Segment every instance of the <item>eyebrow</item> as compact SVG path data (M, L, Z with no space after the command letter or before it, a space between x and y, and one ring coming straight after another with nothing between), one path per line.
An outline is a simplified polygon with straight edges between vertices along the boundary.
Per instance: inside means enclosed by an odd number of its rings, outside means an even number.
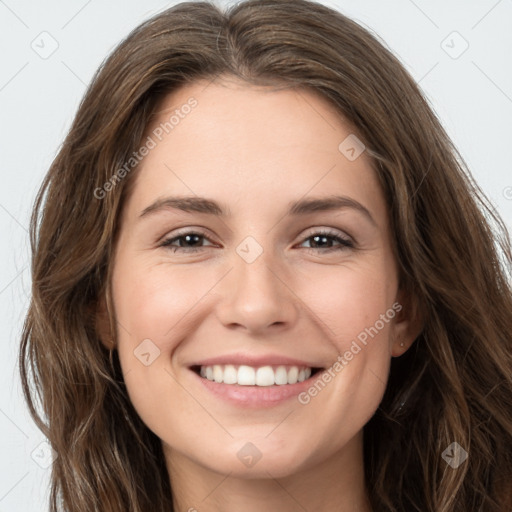
M352 209L362 214L375 226L378 225L367 208L357 201L347 196L332 195L327 197L303 199L289 203L286 215L295 216L301 216L317 212L331 211L341 209ZM192 212L201 213L223 217L227 217L231 215L229 208L224 208L217 202L213 200L196 196L173 196L159 199L147 207L141 212L140 217L144 217L152 213L164 210L173 209L177 209L186 212Z

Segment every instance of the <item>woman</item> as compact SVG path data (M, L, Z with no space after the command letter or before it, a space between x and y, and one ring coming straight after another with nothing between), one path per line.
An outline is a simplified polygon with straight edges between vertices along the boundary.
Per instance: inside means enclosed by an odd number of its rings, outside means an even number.
M308 1L245 1L224 12L208 2L183 2L135 28L101 67L86 94L71 129L42 186L32 220L33 292L20 350L21 377L31 413L57 453L52 470L51 510L92 511L348 510L353 511L504 511L512 508L512 292L507 276L512 260L508 233L476 184L412 79L393 55L359 25L327 7ZM36 396L41 398L44 414L36 411Z

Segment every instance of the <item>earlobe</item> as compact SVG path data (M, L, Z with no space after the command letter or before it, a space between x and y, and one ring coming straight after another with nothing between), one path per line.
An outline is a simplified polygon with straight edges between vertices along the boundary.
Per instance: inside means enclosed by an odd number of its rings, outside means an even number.
M419 300L416 296L408 295L402 290L398 295L397 302L401 307L394 319L393 331L390 349L391 357L398 357L404 354L413 344L423 329L424 325L424 315L420 306Z
M113 340L113 336L111 331L109 314L106 299L103 293L96 304L95 311L95 315L96 331L99 338L103 345L109 350L115 349L115 344Z

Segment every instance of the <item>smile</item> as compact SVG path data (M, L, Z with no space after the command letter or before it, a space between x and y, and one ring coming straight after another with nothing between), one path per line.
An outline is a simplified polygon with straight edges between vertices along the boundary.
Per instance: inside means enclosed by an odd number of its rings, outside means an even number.
M223 364L215 364L196 367L196 372L203 378L218 383L243 386L257 386L266 387L276 385L289 385L298 383L306 380L319 370L318 368L303 367L294 365L284 365L274 366L268 365L256 367L245 365Z

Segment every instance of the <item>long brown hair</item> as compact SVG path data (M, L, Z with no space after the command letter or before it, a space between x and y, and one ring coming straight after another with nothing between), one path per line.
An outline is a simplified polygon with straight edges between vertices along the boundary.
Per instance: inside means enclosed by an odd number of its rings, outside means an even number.
M91 512L172 511L172 493L160 441L142 422L129 401L115 350L111 361L95 326L95 307L101 297L109 297L109 274L120 211L137 169L118 172L140 147L145 130L160 99L180 86L202 78L212 79L222 74L233 75L255 85L308 88L321 94L354 129L367 147L388 203L401 286L413 296L424 319L424 329L404 356L393 359L387 390L378 410L363 430L366 484L374 510L400 512L501 512L512 509L512 291L509 279L512 258L509 234L499 216L494 212L415 83L396 58L373 35L340 13L307 0L249 0L234 5L225 12L209 2L186 2L174 6L140 25L119 45L99 69L85 95L72 126L40 189L31 219L32 269L32 297L23 332L19 360L24 393L32 415L58 455L52 466L50 511ZM468 453L468 459L455 469L441 455L455 441Z

